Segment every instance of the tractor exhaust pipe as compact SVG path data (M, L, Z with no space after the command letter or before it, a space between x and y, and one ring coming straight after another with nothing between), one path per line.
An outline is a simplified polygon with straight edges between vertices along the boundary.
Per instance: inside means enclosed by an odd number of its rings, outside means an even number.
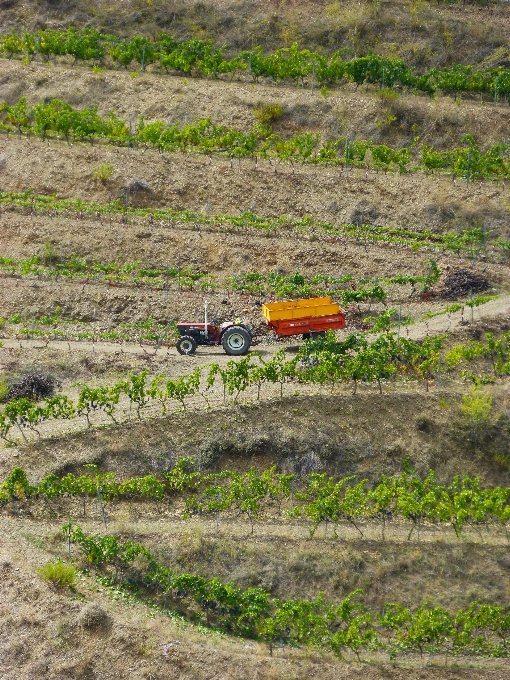
M208 301L206 300L204 300L205 318L205 337L207 337L208 333Z

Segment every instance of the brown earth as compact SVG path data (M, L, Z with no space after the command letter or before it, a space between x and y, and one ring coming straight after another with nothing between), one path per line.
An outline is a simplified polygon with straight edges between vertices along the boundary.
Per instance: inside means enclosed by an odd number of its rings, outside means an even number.
M1 279L4 301L3 317L22 312L25 319L37 318L59 305L64 319L91 322L95 319L114 322L142 320L152 317L164 323L174 318L183 320L203 311L203 296L211 300L211 310L216 309L222 317L238 310L238 305L248 306L255 322L261 317L254 297L229 294L225 284L227 277L255 271L265 274L278 270L290 275L297 270L311 277L319 273L338 277L348 273L355 277L381 278L407 274L424 275L429 271L429 260L435 259L444 277L455 269L468 267L488 279L492 287L488 294L505 291L509 268L499 254L490 251L474 264L457 255L424 247L417 252L384 244L363 244L346 237L331 238L318 235L311 241L285 231L275 237L259 234L221 234L172 223L157 222L151 228L147 218L134 218L126 228L117 216L112 224L94 219L55 219L37 216L33 219L5 212L1 219L5 239L4 255L20 259L43 253L48 242L64 261L74 253L88 261L123 263L141 261L145 267L176 267L179 260L181 267L192 266L195 271L212 273L217 292L185 291L178 293L177 281L171 279L167 293L166 285L150 286L79 278L52 280L37 277L19 278L5 276ZM390 285L388 292L388 305L403 304L415 309L415 315L436 304L445 306L447 300L441 298L441 280L435 288L435 297L423 301L418 288L414 293L410 285Z

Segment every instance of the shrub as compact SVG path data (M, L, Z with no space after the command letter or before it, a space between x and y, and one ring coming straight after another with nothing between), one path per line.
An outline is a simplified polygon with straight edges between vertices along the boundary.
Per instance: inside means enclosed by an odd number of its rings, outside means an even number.
M93 604L88 605L83 609L79 618L79 621L82 627L90 631L96 631L106 627L109 622L109 616L107 612L97 604L93 603Z
M98 167L93 170L94 175L101 183L106 184L106 182L110 180L114 172L114 167L108 164L104 163Z
M150 191L150 185L145 181L140 179L134 178L129 183L127 187L130 192L134 193L140 191Z
M76 576L76 570L73 565L68 565L59 560L55 563L49 562L38 570L39 576L45 581L61 588L72 587L74 584Z
M491 421L492 401L492 396L483 392L477 387L473 387L468 394L463 396L462 400L461 411L469 424L478 427L483 427L489 425Z
M256 119L261 123L269 123L278 120L283 114L283 107L281 104L271 103L266 103L260 102L255 105L253 112Z
M0 378L0 402L1 402L5 399L6 399L8 392L8 384L6 379L2 378L1 380Z
M463 396L460 410L463 417L464 425L469 429L471 438L474 443L479 443L482 438L485 429L493 425L497 419L492 412L492 405L493 400L491 395L483 391L478 385L471 387L469 394Z
M8 401L25 398L36 400L43 398L52 396L55 388L55 381L53 377L46 374L29 374L24 377L17 383L11 386L5 398Z
M399 98L399 93L394 90L388 89L382 89L377 92L377 94L382 102L393 102Z

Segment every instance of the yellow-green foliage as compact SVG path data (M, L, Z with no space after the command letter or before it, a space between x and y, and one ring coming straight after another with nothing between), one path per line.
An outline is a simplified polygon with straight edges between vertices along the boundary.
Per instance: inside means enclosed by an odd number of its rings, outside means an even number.
M0 378L0 401L2 401L6 396L8 392L8 384L6 379L4 378ZM2 343L0 343L0 346L2 346Z
M96 178L104 184L111 178L114 172L114 167L108 164L104 163L98 167L94 169L93 173Z
M481 429L490 425L493 420L492 411L492 395L482 391L478 386L474 386L467 395L462 397L461 411L467 423L475 429Z
M45 581L61 588L73 587L76 576L76 570L72 565L68 565L59 560L55 563L49 562L38 570L39 576Z
M269 123L279 119L283 113L283 107L281 104L273 103L266 103L260 102L255 105L253 112L256 119L261 123Z

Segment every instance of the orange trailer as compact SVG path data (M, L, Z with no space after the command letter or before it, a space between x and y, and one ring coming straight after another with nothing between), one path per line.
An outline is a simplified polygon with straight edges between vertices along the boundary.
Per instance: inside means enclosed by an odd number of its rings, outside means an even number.
M305 299L262 304L262 313L266 320L267 325L276 333L278 337L282 337L302 334L304 338L316 337L330 329L334 330L346 328L345 312L341 310L338 304L332 302L330 297Z

